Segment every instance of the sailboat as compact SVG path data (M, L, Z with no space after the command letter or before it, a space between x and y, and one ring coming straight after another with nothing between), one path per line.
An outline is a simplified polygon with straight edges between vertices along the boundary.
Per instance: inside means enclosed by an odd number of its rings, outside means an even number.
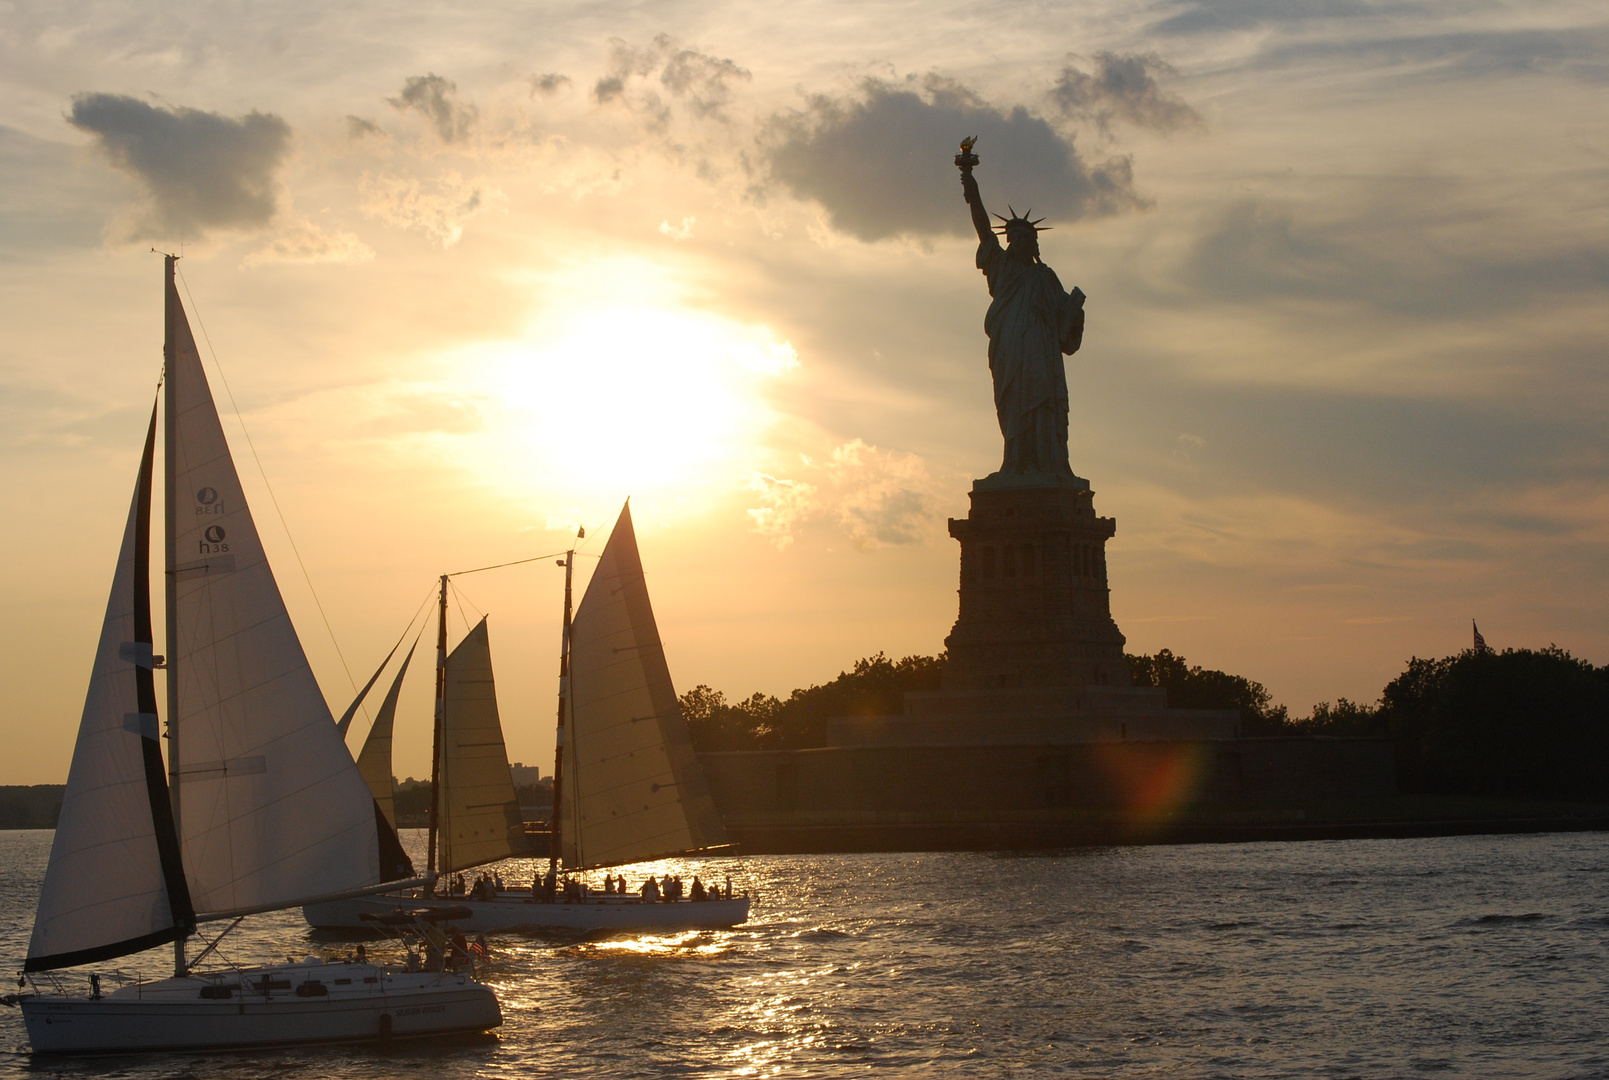
M486 1031L502 1022L496 996L466 972L394 971L369 963L320 963L200 969L186 957L186 943L201 924L384 890L418 878L343 742L309 666L259 540L174 282L174 255L165 262L165 334L163 388L165 655L154 652L149 573L157 407L151 417L25 964L25 976L102 962L172 943L174 975L102 992L98 973L91 974L89 995L39 992L16 994L35 1053L222 1049ZM159 717L155 671L165 671L167 724Z
M571 614L574 549L567 554L553 811L549 843L549 875L611 868L655 859L730 851L729 841L698 764L673 686L649 599L628 504L621 513L579 607ZM328 929L362 929L366 918L398 904L462 907L471 914L455 924L468 931L552 928L614 930L732 926L747 920L751 901L728 890L701 900L670 901L611 892L556 895L536 880L529 889L490 891L467 896L361 897L307 905L303 912L311 926ZM520 853L510 813L507 833L497 834L495 810L509 806L502 785L511 783L493 698L476 735L458 735L454 719L466 710L448 697L454 669L448 656L438 677L438 719L431 824L432 869L444 875ZM464 829L452 821L472 806L481 808L484 830L472 851L461 838ZM389 746L391 717L384 708L358 760L368 757L377 730ZM482 676L465 682L482 688L484 716L492 684L488 657ZM466 778L462 746L475 745L482 767ZM444 655L446 579L442 578L438 653ZM390 794L389 759L377 795Z

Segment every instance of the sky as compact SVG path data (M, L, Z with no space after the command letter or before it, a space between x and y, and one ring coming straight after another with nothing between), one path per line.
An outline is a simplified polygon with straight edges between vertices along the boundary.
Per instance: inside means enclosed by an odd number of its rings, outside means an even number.
M1304 0L731 3L727 2L138 4L120 0L0 0L0 577L8 616L0 630L10 740L0 784L64 780L161 359L161 250L183 252L181 287L261 533L312 665L338 715L446 572L563 551L580 525L594 555L628 496L676 688L704 683L737 697L824 682L866 654L936 654L954 618L958 551L945 526L1000 457L982 326L988 298L952 159L961 136L976 135L984 202L1045 216L1044 260L1088 296L1084 347L1069 359L1071 463L1118 529L1107 549L1113 614L1133 653L1161 649L1263 682L1298 717L1322 700L1372 700L1409 659L1468 648L1472 619L1494 647L1557 645L1609 663L1609 16L1602 4ZM451 633L487 614L510 758L551 768L563 570L547 559L457 579ZM397 774L428 773L429 677L409 683L398 723Z

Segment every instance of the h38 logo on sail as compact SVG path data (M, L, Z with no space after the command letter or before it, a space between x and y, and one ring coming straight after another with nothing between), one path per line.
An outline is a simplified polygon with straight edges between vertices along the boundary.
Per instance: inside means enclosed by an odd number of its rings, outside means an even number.
M230 549L226 541L226 530L220 525L214 524L207 526L198 542L199 554L204 555L225 553ZM216 489L205 485L196 492L196 515L201 516L223 515L225 507Z

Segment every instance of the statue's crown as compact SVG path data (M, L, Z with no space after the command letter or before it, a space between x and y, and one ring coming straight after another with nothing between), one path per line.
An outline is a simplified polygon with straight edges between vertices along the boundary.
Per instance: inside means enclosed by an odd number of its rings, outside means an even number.
M1031 230L1036 233L1050 230L1050 227L1041 227L1040 223L1044 218L1030 220L1029 216L1025 215L1019 215L1013 208L1008 205L1011 214L1009 218L997 214L993 215L1001 220L1002 224L994 227L997 233L1008 235L1014 231ZM1028 215L1032 214L1030 208Z

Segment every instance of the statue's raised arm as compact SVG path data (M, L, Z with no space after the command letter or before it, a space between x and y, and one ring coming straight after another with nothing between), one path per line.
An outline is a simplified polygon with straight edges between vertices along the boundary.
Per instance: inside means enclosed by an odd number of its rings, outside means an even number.
M1012 211L999 228L1007 243L1003 247L986 211L972 170L980 161L971 151L975 138L964 139L954 164L961 170L962 188L979 240L977 265L987 280L992 301L985 321L997 414L1005 445L1001 470L978 482L979 488L1052 486L1085 487L1086 483L1071 472L1067 450L1069 397L1062 356L1074 353L1081 344L1084 325L1084 294L1078 288L1066 293L1054 272L1041 261L1037 234L1043 230L1038 221Z
M990 242L994 236L993 229L987 212L982 203L978 186L972 169L980 160L970 152L975 142L975 137L969 137L961 142L961 153L956 156L956 164L961 171L961 179L964 199L969 206L973 222L980 242Z

